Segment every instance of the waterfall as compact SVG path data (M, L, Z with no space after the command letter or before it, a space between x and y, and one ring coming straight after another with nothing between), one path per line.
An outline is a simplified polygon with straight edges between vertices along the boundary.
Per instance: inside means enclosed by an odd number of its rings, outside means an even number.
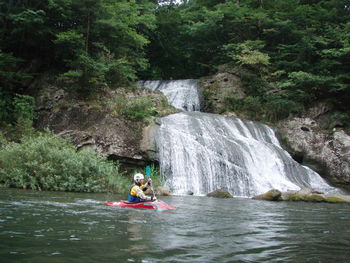
M329 186L317 173L293 160L289 154L281 146L272 128L261 123L249 121L244 121L238 118L221 115L204 113L196 111L184 111L180 113L170 115L159 119L160 127L156 137L156 141L159 153L161 174L166 178L166 185L170 187L175 194L185 194L190 191L197 195L203 195L218 189L225 189L235 196L249 197L263 193L273 188L283 191L290 190L296 190L307 187L326 192L333 192L337 189ZM196 83L192 80L179 81L158 82L154 81L148 82L148 88L164 90L170 102L175 102L174 106L183 109L198 109L200 102L198 92L194 92ZM178 98L185 98L186 103L182 101ZM186 90L186 83L189 83L188 90ZM182 91L187 95L179 95ZM191 93L195 98L189 98ZM176 87L180 88L175 92Z
M186 111L200 111L201 103L201 95L200 88L197 82L197 80L193 79L188 79L186 80L162 81L158 80L154 81L139 81L139 85L154 90L158 90L165 94L168 99L169 104L173 106L178 109Z

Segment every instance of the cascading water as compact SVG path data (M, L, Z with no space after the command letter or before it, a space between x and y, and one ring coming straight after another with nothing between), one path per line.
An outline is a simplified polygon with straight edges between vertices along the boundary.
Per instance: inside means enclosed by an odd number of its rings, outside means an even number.
M159 154L161 174L166 178L166 185L170 187L175 194L184 194L190 191L197 195L203 195L218 189L225 189L234 195L249 197L263 193L273 188L283 191L290 190L297 190L304 187L308 187L325 192L334 192L338 190L330 186L314 171L297 163L281 146L272 128L259 122L245 121L237 118L213 114L197 112L182 112L159 119L160 127L156 139ZM178 80L165 82L157 81L144 82L143 86L162 90L175 107L182 109L193 109L200 110L200 96L194 80ZM179 98L186 98L186 103L178 101ZM183 91L187 95L178 95ZM194 98L190 98L190 94L195 94ZM176 87L180 87L176 92Z
M154 90L158 90L165 94L168 99L169 103L176 108L181 110L188 111L200 111L201 98L201 94L199 85L197 84L197 80L193 79L188 79L186 80L162 81L140 81L138 85Z

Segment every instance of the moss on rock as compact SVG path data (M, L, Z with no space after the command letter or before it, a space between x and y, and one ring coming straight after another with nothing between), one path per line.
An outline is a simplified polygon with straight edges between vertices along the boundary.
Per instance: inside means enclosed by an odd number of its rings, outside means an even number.
M273 189L263 194L253 197L253 199L258 200L275 201L280 200L280 198L282 194L282 192L276 189Z
M326 201L325 197L321 194L302 194L297 193L289 195L288 201L299 201L316 202L322 202Z
M340 203L350 203L350 195L326 195L312 189L305 188L298 191L292 191L282 192L276 189L273 189L263 194L251 198L257 200L278 201L296 201L313 202L317 202Z

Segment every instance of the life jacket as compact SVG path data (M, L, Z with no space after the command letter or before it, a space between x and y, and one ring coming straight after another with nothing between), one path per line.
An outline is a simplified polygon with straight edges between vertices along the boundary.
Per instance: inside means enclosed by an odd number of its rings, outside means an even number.
M135 184L133 184L130 188L128 196L128 201L131 202L142 202L146 201L137 196L137 192L136 189L133 188L137 187L140 188L144 191L148 188L144 185L139 186Z

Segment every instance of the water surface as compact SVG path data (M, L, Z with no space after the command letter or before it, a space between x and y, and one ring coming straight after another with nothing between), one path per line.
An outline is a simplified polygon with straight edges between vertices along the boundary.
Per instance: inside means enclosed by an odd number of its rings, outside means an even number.
M102 202L118 200L122 197L105 194L93 194L46 192L0 189L0 254L1 262L145 262L349 262L350 254L350 206L343 204L317 204L305 203L256 201L248 199L221 199L202 197L161 197L166 203L179 207L175 210L161 212L104 206Z

